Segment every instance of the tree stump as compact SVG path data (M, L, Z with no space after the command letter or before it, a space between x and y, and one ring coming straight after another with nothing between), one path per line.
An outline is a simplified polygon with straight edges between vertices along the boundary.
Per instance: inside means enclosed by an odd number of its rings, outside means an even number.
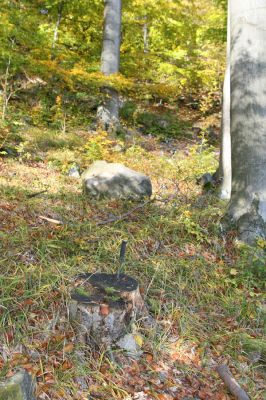
M78 276L75 283L75 286L71 293L71 300L69 308L70 318L75 323L80 341L86 344L95 344L98 346L104 345L109 346L114 343L126 333L130 325L134 320L141 319L149 319L149 314L144 302L140 294L138 282L134 279L124 274L119 275L102 273L91 274L87 273Z

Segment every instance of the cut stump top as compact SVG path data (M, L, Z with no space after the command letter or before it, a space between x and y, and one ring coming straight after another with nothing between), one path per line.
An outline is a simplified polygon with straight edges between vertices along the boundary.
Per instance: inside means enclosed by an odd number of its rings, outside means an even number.
M118 278L117 274L97 273L95 274L89 273L77 275L76 283L78 284L71 294L71 298L76 301L80 303L104 303L106 302L115 307L115 306L122 307L124 302L121 296L122 293L128 293L135 292L138 288L138 283L135 279L128 276L129 275L121 274Z

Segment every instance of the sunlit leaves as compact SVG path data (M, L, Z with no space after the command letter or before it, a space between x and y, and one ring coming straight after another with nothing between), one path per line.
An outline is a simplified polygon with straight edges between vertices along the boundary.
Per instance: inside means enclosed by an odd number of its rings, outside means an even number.
M175 88L176 97L182 91L203 87L213 91L219 86L223 69L222 57L225 38L225 6L214 0L157 0L124 0L123 5L123 16L121 58L121 70L126 88L131 90L133 86L125 83L129 81L141 84L143 99L152 86L163 83ZM99 67L102 42L103 0L37 0L8 1L4 0L1 9L1 18L0 37L2 45L0 52L0 66L3 71L11 55L11 73L26 71L29 74L39 74L45 80L53 79L54 74L70 87L80 83L79 76L88 77L83 82L89 85L96 81L87 75L98 71ZM57 42L53 54L54 62L50 63L55 29L60 13L61 13ZM147 47L144 53L144 26L147 30ZM118 87L122 86L120 78Z

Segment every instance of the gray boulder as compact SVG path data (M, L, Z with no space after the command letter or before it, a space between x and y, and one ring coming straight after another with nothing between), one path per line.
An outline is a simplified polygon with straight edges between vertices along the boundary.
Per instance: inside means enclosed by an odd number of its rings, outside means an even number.
M82 174L83 188L85 193L90 196L116 198L126 198L137 199L145 197L150 197L152 193L152 186L150 178L140 173L130 169L121 164L115 163L108 163L105 161L97 161L92 164L92 166Z
M34 394L35 390L35 383L30 376L27 371L23 370L17 372L14 376L0 383L0 400L34 400L36 399Z

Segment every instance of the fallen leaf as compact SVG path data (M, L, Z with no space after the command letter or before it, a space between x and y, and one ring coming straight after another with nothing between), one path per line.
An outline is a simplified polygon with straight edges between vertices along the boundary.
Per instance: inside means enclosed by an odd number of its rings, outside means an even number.
M63 371L71 369L73 366L74 365L70 362L72 361L66 360L65 360L62 365L61 367Z
M22 303L23 307L25 305L30 305L34 304L34 301L31 299L25 299Z
M47 373L44 378L44 380L47 384L51 384L55 383L55 379L52 373Z
M145 358L148 363L151 363L153 360L153 355L149 353L147 353L146 355L145 353Z
M103 303L100 307L100 314L104 316L110 315L109 314L109 306L104 304Z
M171 395L167 394L160 393L162 394L158 394L157 397L159 400L173 400L173 397Z
M139 347L142 347L143 345L143 339L141 335L138 334L134 335L134 337L135 341Z
M235 268L231 268L230 271L230 275L235 276L239 273L238 272Z
M73 351L74 345L73 343L70 343L66 344L63 348L63 352L65 353L69 353Z

